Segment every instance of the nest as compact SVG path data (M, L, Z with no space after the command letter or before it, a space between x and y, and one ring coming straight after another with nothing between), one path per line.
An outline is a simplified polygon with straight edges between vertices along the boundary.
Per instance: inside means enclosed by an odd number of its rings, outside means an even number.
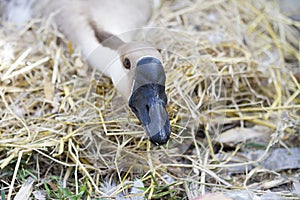
M219 156L232 152L254 150L242 142L232 145L230 151L219 144L223 132L237 127L248 128L257 126L265 128L264 132L268 134L265 144L266 154L272 148L284 145L291 147L297 146L300 121L299 27L300 23L283 15L275 2L266 0L236 1L216 0L212 1L165 1L159 10L154 15L150 23L152 28L144 38L159 48L163 56L167 79L168 110L172 127L171 139L167 145L158 147L151 145L137 120L117 93L110 80L98 72L89 68L80 54L80 49L74 48L51 21L37 19L30 21L24 29L19 30L7 22L2 22L0 32L0 161L2 189L8 197L14 196L27 177L34 177L40 189L46 183L51 186L52 177L57 177L75 194L79 194L80 185L86 185L88 192L85 197L123 198L137 195L131 193L137 180L141 181L143 189L140 197L155 198L187 197L193 198L206 192L227 191L250 187L249 175L239 174L228 176L227 170L230 159L222 160ZM273 179L267 175L258 179L262 182ZM262 194L267 190L256 188L255 192ZM291 198L291 194L281 192L279 194ZM247 166L248 162L241 162L238 166Z

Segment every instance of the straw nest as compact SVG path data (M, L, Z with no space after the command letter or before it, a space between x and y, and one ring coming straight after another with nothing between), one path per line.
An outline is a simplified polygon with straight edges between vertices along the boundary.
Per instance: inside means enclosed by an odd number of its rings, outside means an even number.
M116 92L110 80L94 70L89 68L76 48L61 34L51 20L31 20L23 30L17 30L12 24L1 22L0 37L0 165L2 190L10 197L15 194L28 176L34 176L37 186L41 187L44 182L51 183L50 176L60 177L61 182L76 194L81 184L86 184L89 192L86 198L95 197L120 197L121 193L130 196L130 190L137 179L143 182L143 197L154 198L187 197L192 198L209 191L222 191L247 188L249 176L244 174L234 174L230 176L224 171L231 159L221 160L215 154L217 150L217 138L225 131L237 127L247 128L257 126L263 127L268 136L265 144L266 152L273 147L280 145L297 146L295 133L299 133L300 115L299 31L300 23L281 14L276 2L260 0L242 1L213 0L209 1L165 1L161 8L154 15L151 21L152 26L164 28L148 33L147 39L160 48L163 56L167 78L168 109L173 130L170 141L166 146L156 147L149 143L141 126ZM234 145L233 152L252 150L242 142ZM233 151L220 148L219 154L225 154ZM265 176L259 181L268 181ZM255 190L263 194L266 190ZM242 167L247 162L238 164Z

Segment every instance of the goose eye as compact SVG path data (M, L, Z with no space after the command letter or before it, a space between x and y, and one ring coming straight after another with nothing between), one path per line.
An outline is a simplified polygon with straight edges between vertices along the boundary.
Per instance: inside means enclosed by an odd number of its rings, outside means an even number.
M131 67L131 63L129 59L127 58L125 58L123 62L123 64L126 69L130 69Z

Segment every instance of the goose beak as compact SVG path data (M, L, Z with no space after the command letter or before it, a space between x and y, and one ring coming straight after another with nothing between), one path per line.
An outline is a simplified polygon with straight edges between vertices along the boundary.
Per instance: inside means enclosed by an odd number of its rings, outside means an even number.
M131 95L129 101L129 106L134 113L142 124L151 142L157 145L161 145L165 144L168 140L170 136L171 130L169 118L167 113L166 108L167 99L165 91L165 82L166 78L165 73L163 67L161 63L158 59L151 57L143 57L137 62L133 86Z

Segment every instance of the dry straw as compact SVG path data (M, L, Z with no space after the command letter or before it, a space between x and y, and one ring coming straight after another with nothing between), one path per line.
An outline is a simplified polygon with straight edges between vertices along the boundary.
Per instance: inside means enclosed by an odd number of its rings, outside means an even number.
M21 184L18 177L23 165L34 166L37 183L43 182L48 175L60 175L64 183L68 183L74 186L74 192L78 193L78 186L86 181L92 196L114 196L121 192L127 194L136 178L141 179L145 185L144 193L149 198L157 197L157 187L172 184L168 191L174 190L175 195L192 197L208 191L223 191L248 187L247 182L253 174L229 177L221 170L227 168L229 160L219 162L214 153L215 139L224 130L235 126L250 127L258 124L267 127L273 134L266 146L266 155L271 147L299 131L300 115L299 31L300 23L281 14L277 5L273 1L259 0L244 1L240 0L222 0L200 1L166 1L151 20L151 26L163 27L165 31L155 31L147 36L147 40L161 48L167 74L167 92L169 100L168 109L171 118L172 130L171 140L167 146L155 147L149 143L141 126L116 92L110 80L87 66L79 52L58 30L51 20L33 20L21 31L5 21L1 23L0 38L0 171L13 167L13 174L0 175L3 187L9 197L15 194ZM108 183L116 186L109 192L102 186ZM237 145L235 153L243 145ZM245 162L237 165L244 166L249 163ZM200 138L201 132L207 139ZM256 193L265 193L262 189Z

